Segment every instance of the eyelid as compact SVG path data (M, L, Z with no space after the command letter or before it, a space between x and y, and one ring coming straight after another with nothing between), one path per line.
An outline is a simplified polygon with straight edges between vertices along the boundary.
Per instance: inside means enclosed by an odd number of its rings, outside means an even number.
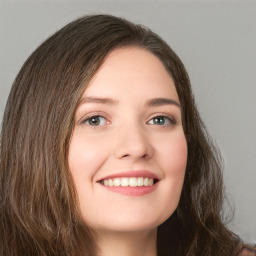
M102 112L91 112L89 113L88 113L84 115L79 119L77 123L80 125L85 125L85 122L89 119L93 117L104 117L102 118L106 119L107 124L109 124L110 123L109 118L107 114Z
M153 119L157 117L161 117L166 118L170 121L171 124L169 125L176 125L177 123L177 121L175 117L174 116L167 113L155 113L147 122L147 124ZM168 125L161 125L164 126L170 126ZM153 123L152 125L154 125Z

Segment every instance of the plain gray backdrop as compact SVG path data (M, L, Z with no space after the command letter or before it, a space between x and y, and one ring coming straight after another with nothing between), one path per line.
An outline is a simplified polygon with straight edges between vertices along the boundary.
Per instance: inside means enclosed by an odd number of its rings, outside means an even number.
M230 228L248 242L256 243L256 128L256 1L247 0L235 1L194 0L186 1L135 0L126 1L122 0L66 1L48 1L0 0L0 120L2 120L5 105L10 88L15 77L25 60L40 43L64 25L77 18L86 14L99 13L109 13L127 18L134 22L146 25L166 40L183 61L189 73L197 102L200 112L212 136L217 142L222 152L225 163L224 175L227 194L229 200L235 207L235 213L233 221L229 224Z

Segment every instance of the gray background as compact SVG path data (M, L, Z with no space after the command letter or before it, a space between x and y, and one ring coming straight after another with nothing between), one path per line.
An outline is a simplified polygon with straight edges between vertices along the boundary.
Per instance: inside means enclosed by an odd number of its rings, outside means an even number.
M255 108L256 88L256 1L243 0L239 1L216 1L212 0L168 1L132 0L128 2L123 0L81 1L48 1L0 0L0 120L2 120L4 108L9 90L14 79L21 66L32 51L45 39L68 22L85 14L92 13L110 13L125 17L137 23L144 24L163 37L182 59L189 73L200 112L210 132L219 145L225 160L225 169L224 174L227 193L229 200L236 208L234 219L229 225L232 230L248 242L256 243L256 202L255 198L256 190L256 147L256 112Z

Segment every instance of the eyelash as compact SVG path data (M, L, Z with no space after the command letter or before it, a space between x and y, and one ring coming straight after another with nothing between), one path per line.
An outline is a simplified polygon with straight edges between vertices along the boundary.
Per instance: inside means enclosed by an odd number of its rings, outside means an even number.
M157 115L151 118L147 123L147 125L150 121L154 121L153 120L158 118L162 118L166 120L168 120L169 124L165 124L165 123L162 125L157 125L160 126L169 126L176 125L177 122L176 121L174 117L168 114L160 114L162 115ZM154 124L154 123L151 125L156 125L158 124Z
M84 124L90 127L91 128L95 129L96 128L99 126L103 126L101 125L92 125L86 123L88 122L94 118L94 119L99 118L104 118L105 120L105 124L106 122L109 123L111 122L107 121L107 118L101 115L90 115L92 116L87 116L85 119L80 122L80 124Z
M146 124L152 125L163 126L171 126L176 125L177 122L176 121L174 117L168 114L159 114L161 115L156 115L149 120ZM110 123L107 119L107 118L102 115L92 115L85 118L85 119L80 122L80 124L84 124L91 128L95 129L95 128L103 126ZM90 121L92 121L93 117L95 119L102 118L106 121L103 122L105 123L101 125L92 125L87 123ZM153 120L159 118L161 118L165 120L166 123L166 119L169 123L170 124L165 124L159 125L154 123L150 124L149 122L153 121L154 122Z

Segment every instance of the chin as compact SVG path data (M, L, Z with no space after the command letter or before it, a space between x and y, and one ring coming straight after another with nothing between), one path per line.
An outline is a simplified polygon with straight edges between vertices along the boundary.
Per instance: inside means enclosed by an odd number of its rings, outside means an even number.
M95 230L101 230L113 232L137 232L154 230L155 229L165 221L171 215L161 216L157 218L156 217L154 213L154 215L145 217L144 215L135 215L131 216L131 215L128 216L124 214L121 216L116 216L112 215L112 217L107 220L102 220L100 225L97 225L97 223L91 223L91 227Z

